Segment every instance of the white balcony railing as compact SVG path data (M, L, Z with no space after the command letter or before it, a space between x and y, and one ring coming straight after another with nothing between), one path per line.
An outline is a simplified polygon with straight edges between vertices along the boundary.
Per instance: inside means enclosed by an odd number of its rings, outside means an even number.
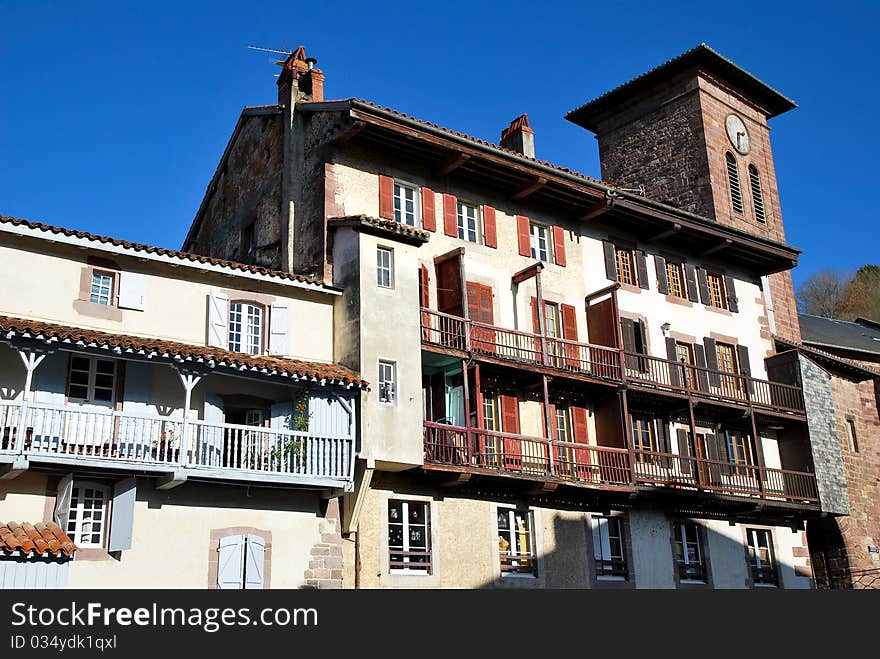
M258 473L311 478L350 479L353 460L353 441L351 437L329 436L306 432L231 424L214 424L198 420L186 421L160 416L140 415L116 411L30 403L24 405L19 401L0 401L0 453L21 453L27 456L123 462L159 467L181 467L205 471L237 473L245 480L248 474Z

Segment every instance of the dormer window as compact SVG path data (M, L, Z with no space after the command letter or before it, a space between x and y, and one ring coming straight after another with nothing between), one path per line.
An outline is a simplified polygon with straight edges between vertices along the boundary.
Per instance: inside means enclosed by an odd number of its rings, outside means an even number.
M229 306L229 350L251 354L262 354L263 319L263 307L247 302L231 302Z
M743 200L736 160L732 153L728 151L726 154L726 160L729 186L730 190L732 208L735 213L743 214Z

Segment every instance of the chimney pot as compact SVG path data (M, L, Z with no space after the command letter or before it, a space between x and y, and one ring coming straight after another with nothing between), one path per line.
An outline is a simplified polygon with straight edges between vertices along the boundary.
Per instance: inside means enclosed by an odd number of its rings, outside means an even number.
M534 131L531 129L527 113L524 113L512 121L509 126L502 131L500 142L500 146L520 153L530 158L535 158Z

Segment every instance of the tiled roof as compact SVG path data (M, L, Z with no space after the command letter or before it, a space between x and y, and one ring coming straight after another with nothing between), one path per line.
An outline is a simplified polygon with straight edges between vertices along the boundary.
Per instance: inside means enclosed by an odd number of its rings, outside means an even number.
M7 554L18 551L27 556L41 556L47 553L57 557L64 556L70 558L78 548L66 533L54 522L32 524L25 522L20 524L15 522L0 524L0 550Z
M251 355L233 352L218 348L200 346L171 341L133 336L79 328L53 323L18 318L0 315L0 335L21 335L47 340L52 339L63 342L98 348L120 350L124 352L149 354L178 362L187 362L209 366L222 366L241 371L248 371L293 378L297 380L320 381L338 385L366 387L367 383L352 372L337 365L303 361L278 357Z
M508 136L517 131L521 131L527 133L534 133L530 125L527 113L525 113L511 121L510 125L502 131L501 138L502 143Z
M168 257L179 260L222 267L253 274L258 274L279 279L317 285L324 285L321 280L268 268L215 258L133 242L55 226L23 219L0 215L0 224L6 224L14 226L22 226L47 233L83 239L93 242L112 245L136 252L143 252Z
M778 336L773 336L774 340L779 344L811 355L816 358L859 373L863 379L880 377L880 371L876 371L850 359L845 358L813 346L784 339Z
M360 226L372 228L384 234L392 234L413 242L422 243L427 242L430 238L430 232L392 220L373 217L361 214L341 217L329 218L328 223L331 227L335 225Z

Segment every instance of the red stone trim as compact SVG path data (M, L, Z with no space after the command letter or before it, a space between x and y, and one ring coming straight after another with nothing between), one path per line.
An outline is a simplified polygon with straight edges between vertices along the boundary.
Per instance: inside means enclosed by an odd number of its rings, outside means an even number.
M319 525L321 536L321 541L313 545L310 551L309 568L304 572L305 588L314 589L341 589L343 585L343 556L339 499L335 498L328 502L325 516Z

